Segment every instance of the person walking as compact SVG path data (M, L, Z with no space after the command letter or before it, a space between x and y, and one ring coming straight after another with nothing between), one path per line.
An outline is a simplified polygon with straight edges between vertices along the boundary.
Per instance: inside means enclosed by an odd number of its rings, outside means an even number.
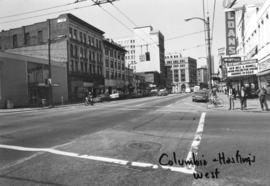
M240 92L240 100L241 110L246 109L247 106L246 105L247 94L246 90L244 86L242 86Z
M229 106L229 110L232 110L230 109L234 110L234 91L232 87L231 86L228 88L228 92Z
M267 112L268 108L267 102L266 98L267 92L264 85L263 87L262 85L262 87L258 89L256 93L258 94L261 107L262 111L265 109Z

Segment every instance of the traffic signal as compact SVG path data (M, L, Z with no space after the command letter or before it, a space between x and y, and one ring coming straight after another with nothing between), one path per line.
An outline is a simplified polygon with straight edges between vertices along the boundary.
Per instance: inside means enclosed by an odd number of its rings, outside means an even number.
M146 52L145 54L146 58L146 61L150 61L150 52Z

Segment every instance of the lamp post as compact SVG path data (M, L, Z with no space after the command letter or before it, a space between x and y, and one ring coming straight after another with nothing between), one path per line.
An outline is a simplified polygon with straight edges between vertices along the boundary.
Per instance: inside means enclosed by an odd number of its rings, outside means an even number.
M205 19L198 17L194 17L186 19L184 20L187 21L187 22L195 19L203 21L207 29L207 37L208 53L208 64L209 74L208 72L209 76L209 88L211 91L212 87L212 76L211 61L211 45L210 30L210 25L209 16L208 16L206 21Z

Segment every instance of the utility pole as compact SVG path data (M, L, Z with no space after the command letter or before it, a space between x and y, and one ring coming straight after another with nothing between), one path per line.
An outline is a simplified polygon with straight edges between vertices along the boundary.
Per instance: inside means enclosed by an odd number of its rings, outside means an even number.
M51 65L51 26L50 19L48 19L48 64L49 68L48 71L49 69L48 78L48 83L49 93L48 97L49 101L49 106L52 107L53 105L53 101L52 86L52 80Z
M208 48L208 63L209 69L208 67L209 71L209 88L211 91L212 87L212 65L211 67L212 62L211 55L211 45L210 30L210 22L209 17L208 15L206 23L207 25L207 32Z

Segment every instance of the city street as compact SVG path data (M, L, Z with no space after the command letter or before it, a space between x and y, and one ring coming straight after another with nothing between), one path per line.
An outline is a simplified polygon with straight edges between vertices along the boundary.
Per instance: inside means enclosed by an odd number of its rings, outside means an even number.
M175 94L166 96L141 98L98 103L93 106L73 105L49 109L17 110L13 112L0 112L0 185L28 186L35 185L61 185L65 186L82 185L196 185L248 185L252 186L261 185L270 185L270 180L269 176L270 168L269 148L270 144L269 137L270 127L269 122L270 116L268 112L234 112L226 110L227 106L217 109L213 109L203 102L192 102L191 94Z

